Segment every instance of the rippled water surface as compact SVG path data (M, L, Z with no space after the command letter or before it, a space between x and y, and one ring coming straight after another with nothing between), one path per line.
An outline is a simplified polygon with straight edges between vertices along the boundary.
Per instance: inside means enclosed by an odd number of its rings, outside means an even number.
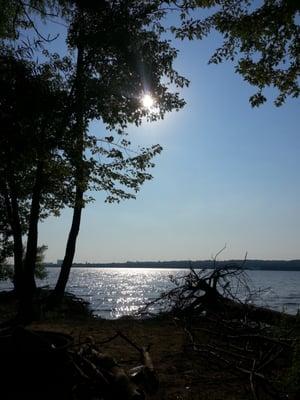
M95 314L107 318L116 318L128 314L132 314L148 301L157 298L163 291L174 286L170 280L170 275L180 277L189 271L178 269L134 269L114 268L110 269L90 268L74 268L71 273L69 284L67 290L83 298L89 302ZM257 294L247 299L254 302L254 303L270 307L277 310L284 310L290 313L296 313L300 305L300 272L270 271L247 271L250 287ZM51 285L54 283L59 272L59 268L50 268L47 282Z
M170 275L178 277L183 275L189 271L181 269L173 269L109 268L105 269L95 268L73 268L67 290L75 294L89 302L94 314L106 318L117 318L123 315L132 314L148 301L156 298L164 291L174 286L170 280ZM300 272L280 271L247 271L249 285L252 291L257 294L250 297L248 295L246 300L281 311L282 310L294 314L300 306ZM48 278L39 284L53 286L56 281L60 268L49 268ZM243 299L244 294L240 294Z
M109 269L91 268L73 268L71 274L67 290L81 297L89 302L95 314L107 318L117 318L123 315L131 314L135 312L148 301L157 297L169 287L172 287L169 276L175 272L175 274L183 274L182 270L141 269L139 268L135 269L113 268ZM59 269L55 268L49 269L48 283L51 285L56 279Z

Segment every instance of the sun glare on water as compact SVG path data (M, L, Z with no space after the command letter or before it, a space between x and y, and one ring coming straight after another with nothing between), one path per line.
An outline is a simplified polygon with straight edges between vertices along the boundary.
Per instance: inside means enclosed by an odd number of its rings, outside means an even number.
M149 94L145 94L142 98L141 102L142 102L143 107L149 110L151 110L152 109L154 105L154 101L153 97Z

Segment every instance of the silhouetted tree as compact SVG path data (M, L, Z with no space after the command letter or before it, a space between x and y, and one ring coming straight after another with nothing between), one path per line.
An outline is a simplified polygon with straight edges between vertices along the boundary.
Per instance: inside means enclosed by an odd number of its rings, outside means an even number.
M11 247L9 239L12 237L14 261L14 283L16 292L23 305L31 303L36 286L34 277L38 245L38 221L51 213L56 214L68 201L71 192L67 185L70 175L67 160L62 160L62 146L64 141L59 130L64 108L64 89L59 77L54 75L49 65L45 64L40 66L19 59L8 49L2 48L0 54L0 86L1 96L0 119L1 126L0 147L1 162L0 167L0 185L1 213L4 217L2 236ZM23 238L25 234L27 238L26 250L24 253Z
M32 58L42 48L44 57L48 57L50 63L35 66L48 69L54 66L59 70L57 77L61 78L68 94L62 97L64 104L56 106L47 114L55 125L53 142L55 150L62 159L62 168L66 161L70 169L68 177L71 190L71 201L74 213L61 273L56 288L58 298L63 294L73 260L82 211L86 201L83 194L89 189L107 191L107 201L117 201L128 198L133 198L143 182L152 178L147 169L153 167L152 158L161 151L161 147L156 145L148 149L131 150L125 131L130 122L139 125L144 117L153 120L160 118L168 111L181 108L184 104L177 93L169 93L168 88L169 83L182 87L188 82L172 68L177 53L167 40L161 38L163 31L159 22L164 14L159 11L160 2L121 1L117 2L104 1L97 3L63 2L68 5L61 12L62 17L67 14L69 55L62 60L57 54L52 54L44 48L47 42L32 24L30 11L38 12L38 3L33 7L33 2L22 3L23 10L20 15L25 18L38 36L17 50L24 61ZM42 153L35 152L29 157L22 139L29 140L29 146L45 143L40 131L34 130L27 138L22 118L27 118L26 103L22 115L16 115L17 129L11 117L6 125L15 135L11 154L9 145L1 148L7 159L19 161L12 169L2 188L9 201L9 217L13 233L16 271L21 271L19 281L29 301L35 289L34 269L37 245L37 223L40 216L42 193L53 193L53 202L56 195L44 183L49 176ZM20 205L26 206L28 237L25 262L20 258L23 232L19 209ZM109 132L100 137L88 132L89 121L102 120ZM141 105L141 98L145 92L151 92L157 103L152 113ZM31 117L33 111L40 125L44 110L40 110L38 101L28 112ZM30 187L22 179L30 173L34 185ZM20 161L15 150L18 139L22 147ZM14 24L15 38L23 24ZM49 9L45 9L42 16L47 19ZM57 183L62 184L57 175L52 174ZM16 176L21 184L15 185ZM11 135L5 138L11 143ZM49 93L44 93L45 99L49 97Z
M77 4L69 30L68 43L77 53L76 74L74 80L74 138L73 159L75 163L75 179L76 191L73 218L61 271L55 290L56 296L61 297L64 292L73 260L80 223L81 213L84 204L83 197L90 181L95 189L109 191L107 201L119 201L120 199L134 197L128 190L138 191L142 183L151 177L145 170L153 165L150 160L162 150L159 145L144 149L138 155L130 156L125 152L130 143L122 137L128 123L140 124L143 117L148 115L150 119L154 120L163 116L165 112L181 108L184 103L177 94L168 93L166 84L161 82L164 76L180 88L188 82L176 73L172 66L176 53L167 41L161 39L161 28L157 26L161 16L158 12L159 2L151 4L135 1L127 2L121 1L117 3L104 2L97 4ZM88 122L93 119L101 119L110 130L117 129L117 139L110 135L100 142L87 132ZM141 106L141 96L148 91L152 93L158 109L151 113ZM88 147L92 153L100 154L108 161L99 163L94 157L90 159L90 171L86 165L84 154ZM109 148L102 146L105 141Z

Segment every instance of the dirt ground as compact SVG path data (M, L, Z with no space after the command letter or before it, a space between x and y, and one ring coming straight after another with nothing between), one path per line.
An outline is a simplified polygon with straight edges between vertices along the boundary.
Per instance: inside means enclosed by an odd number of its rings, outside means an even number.
M139 347L151 345L150 352L154 366L158 374L160 384L157 394L146 396L150 400L248 400L255 398L251 385L251 380L247 374L239 373L206 355L192 350L189 336L179 320L169 315L148 319L139 320L128 317L115 320L98 319L91 316L81 315L65 310L64 314L45 318L37 322L32 323L29 328L36 330L60 332L70 335L74 338L74 346L93 341L100 351L113 356L119 365L127 371L141 364L139 352L131 345L120 337L106 343L105 342L119 331ZM198 333L197 342L206 346L211 344L218 345L218 341L226 349L226 343L222 342L222 328L216 332L215 326L207 319L201 318L194 327ZM276 381L284 381L290 362L290 355L284 351L281 355L275 368L270 371L269 376ZM0 322L10 317L15 306L13 299L0 296ZM267 400L273 398L284 398L257 392L257 400Z
M150 352L154 366L158 373L160 384L159 392L147 398L155 400L228 400L245 400L253 398L247 381L233 374L229 370L221 369L204 358L200 358L187 349L188 340L184 331L173 318L159 318L146 320L123 319L119 320L63 320L59 321L34 323L31 328L42 330L48 330L66 333L72 335L77 343L83 343L92 339L98 345L100 350L113 356L119 364L127 370L140 364L139 353L120 337L106 344L100 344L114 335L116 331L120 331L140 347L151 344Z

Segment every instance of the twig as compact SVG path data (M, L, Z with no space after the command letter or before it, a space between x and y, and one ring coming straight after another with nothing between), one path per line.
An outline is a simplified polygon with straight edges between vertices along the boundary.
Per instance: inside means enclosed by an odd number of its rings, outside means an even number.
M252 370L251 370L249 378L250 382L250 386L253 396L254 400L258 400L257 394L256 393L256 389L254 383L254 376L256 360L253 360Z
M262 364L258 366L257 371L259 371L263 369L269 365L277 359L282 352L284 350L281 348L272 356L274 357L271 357Z
M103 385L108 386L109 384L107 380L104 376L94 364L84 356L75 353L76 359L77 357L78 362L82 364L84 369L85 369L88 371L88 375L92 374L99 382L100 384L100 381Z
M137 346L137 344L136 344L130 339L121 332L122 331L117 331L117 335L119 336L133 347L141 354L143 354L143 349Z
M118 334L120 333L116 333L116 334L102 341L97 341L97 343L96 341L97 345L102 345L108 343L112 341L121 335Z
M45 37L39 32L30 16L26 10L25 4L20 0L18 1L23 9L25 15L34 31L35 31L39 38L48 43L50 43L54 41L59 37L59 33L57 34L52 38L51 39L49 35L48 38Z
M239 335L228 335L227 337L230 339L240 339L244 338L257 340L258 339L262 341L265 341L270 342L276 344L282 345L290 348L292 346L288 343L286 343L287 339L277 339L262 335L258 334L241 334ZM292 341L293 339L288 339L290 340Z

